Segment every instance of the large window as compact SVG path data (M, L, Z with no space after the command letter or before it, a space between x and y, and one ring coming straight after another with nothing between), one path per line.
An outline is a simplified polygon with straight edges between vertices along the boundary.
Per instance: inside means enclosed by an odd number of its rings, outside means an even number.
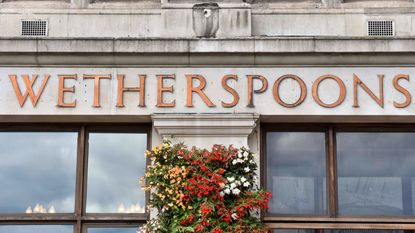
M1 187L0 198L0 210L1 214L12 213L74 213L75 199L76 164L77 156L77 132L0 132L0 183Z
M140 125L96 126L85 125L63 126L37 125L33 126L25 126L6 126L0 127L0 195L0 233L32 233L36 232L49 233L135 233L141 224L147 220L149 215L145 207L148 196L139 186L139 178L145 174L147 159L143 155L149 144L149 128Z
M145 192L138 188L137 181L137 177L143 176L146 168L146 162L143 155L146 148L146 144L137 142L146 142L147 134L125 133L109 133L95 132L89 134L88 173L88 183L87 202L86 209L87 213L145 213Z
M415 199L415 165L415 133L359 132L341 132L336 134L337 146L338 190L338 213L341 215L366 215L389 216L414 215L413 207Z
M273 142L267 148L267 154L273 155L267 157L267 166L273 169L267 169L267 180L268 188L277 198L272 199L269 212L283 214L310 214L323 215L327 212L326 197L325 192L326 188L325 149L325 136L323 132L271 132L267 134L267 141Z
M298 124L291 126L267 125L263 127L262 185L273 193L269 209L264 216L264 220L272 227L276 228L275 232L307 232L312 231L323 232L406 232L415 230L415 127L407 125L403 126L385 125L304 125ZM297 228L306 230L288 230Z

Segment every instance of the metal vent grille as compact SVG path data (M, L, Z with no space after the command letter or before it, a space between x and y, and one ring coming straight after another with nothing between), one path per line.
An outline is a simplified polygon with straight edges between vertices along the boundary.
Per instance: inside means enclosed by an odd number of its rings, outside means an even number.
M21 35L24 36L47 36L48 26L47 21L43 20L22 20L21 23Z
M368 31L368 36L394 36L394 22L391 20L372 20L368 21L367 29Z

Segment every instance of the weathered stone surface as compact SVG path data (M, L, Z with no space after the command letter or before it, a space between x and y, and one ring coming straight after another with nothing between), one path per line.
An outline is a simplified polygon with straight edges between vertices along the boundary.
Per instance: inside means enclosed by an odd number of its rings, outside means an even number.
M343 1L339 0L307 1L253 1L252 4L239 0L204 1L168 0L103 1L75 0L71 2L62 0L46 1L19 1L11 0L0 4L0 19L1 37L15 37L20 36L20 21L26 19L40 19L48 21L49 25L48 36L56 38L66 37L71 38L79 38L92 37L101 38L105 37L118 38L122 37L145 38L149 37L180 38L211 37L227 38L248 37L252 36L261 37L288 36L286 37L317 36L362 37L367 35L367 20L394 20L397 37L410 37L415 36L415 31L412 27L415 16L414 1ZM193 8L194 4L206 3L218 5L218 10L214 11L211 18L213 31L207 35L195 30L195 26L199 28L204 23L196 17L197 13Z

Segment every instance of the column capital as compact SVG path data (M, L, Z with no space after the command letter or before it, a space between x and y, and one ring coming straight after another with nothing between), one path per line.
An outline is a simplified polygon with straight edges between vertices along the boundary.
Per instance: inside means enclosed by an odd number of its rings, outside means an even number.
M231 144L238 146L247 145L248 141L248 137L256 126L256 122L259 117L257 114L154 114L152 117L154 127L162 138L171 140L174 142L183 142L189 146L207 147L216 144L220 144L227 145Z

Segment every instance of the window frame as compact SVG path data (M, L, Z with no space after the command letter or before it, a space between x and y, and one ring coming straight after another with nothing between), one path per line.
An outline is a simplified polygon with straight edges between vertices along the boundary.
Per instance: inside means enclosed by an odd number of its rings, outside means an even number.
M118 227L139 226L146 223L150 216L148 209L145 213L86 213L87 184L88 164L88 141L89 133L93 132L104 133L145 133L147 136L147 142L146 149L151 149L151 125L140 123L108 123L90 124L62 123L50 124L46 123L16 124L8 124L0 124L0 132L77 132L77 139L76 172L75 183L75 194L74 212L70 213L44 214L35 214L15 213L11 214L5 213L0 213L0 225L72 225L75 233L82 233L87 232L88 226L103 227L120 226ZM145 191L145 203L148 204L150 197L149 191ZM146 158L146 165L150 164L150 160Z
M99 228L126 228L135 227L138 229L140 226L140 224L134 223L125 224L115 223L103 223L99 224L95 223L84 223L85 227L83 228L81 233L88 233L88 229Z
M338 215L337 170L337 155L336 132L415 132L415 124L384 124L370 123L366 124L350 123L329 124L321 123L282 123L278 124L274 123L261 123L261 130L260 163L260 187L267 188L266 178L267 174L267 133L272 132L325 132L326 136L326 153L327 205L328 215L301 215L271 214L263 211L261 215L262 220L272 229L313 229L317 230L326 229L348 229L353 230L357 229L374 230L415 230L415 220L414 216L376 216Z

